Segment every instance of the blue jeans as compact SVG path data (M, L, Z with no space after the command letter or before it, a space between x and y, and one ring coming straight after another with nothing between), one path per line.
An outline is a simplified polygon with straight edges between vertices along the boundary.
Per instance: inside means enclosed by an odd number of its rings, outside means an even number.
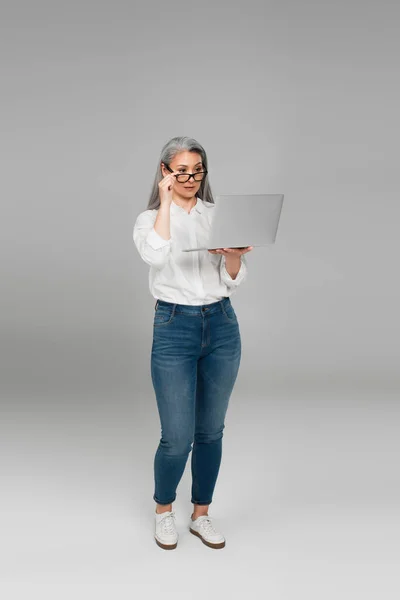
M155 490L153 498L158 504L170 505L176 498L176 490L185 469L189 453L192 449L191 464L192 480L191 503L205 505L211 504L221 461L224 421L230 397L237 377L241 356L241 340L238 321L230 299L226 297L219 301L205 305L186 305L157 300L155 308L151 357L151 373L161 424L161 437L154 459Z

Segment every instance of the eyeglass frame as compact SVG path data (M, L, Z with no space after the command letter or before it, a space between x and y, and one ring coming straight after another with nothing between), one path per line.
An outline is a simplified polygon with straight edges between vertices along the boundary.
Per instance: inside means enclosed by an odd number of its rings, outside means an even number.
M190 173L182 173L174 174L174 176L177 180L178 175L189 175L189 178L184 182L179 182L178 180L178 183L187 183L193 176L193 181L195 182L199 182L203 181L208 173L209 172L205 169L201 171L199 171L196 173L188 174ZM205 174L202 180L195 180L194 176L198 173L203 173ZM165 163L163 163L166 168L173 174L173 170Z

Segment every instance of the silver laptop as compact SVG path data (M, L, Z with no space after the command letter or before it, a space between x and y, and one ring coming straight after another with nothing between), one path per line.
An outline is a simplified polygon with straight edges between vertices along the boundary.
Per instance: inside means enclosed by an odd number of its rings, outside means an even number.
M250 246L265 246L275 243L284 195L280 194L248 194L244 195L224 195L216 196L212 224L207 246L183 249L184 252L222 248L244 248Z

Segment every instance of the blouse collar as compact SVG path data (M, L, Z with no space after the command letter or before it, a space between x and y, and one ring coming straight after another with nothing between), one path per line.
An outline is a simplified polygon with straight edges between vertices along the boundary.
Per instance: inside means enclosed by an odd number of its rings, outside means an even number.
M201 199L197 196L197 201L193 208L200 214L203 212L204 208L203 204ZM171 212L174 214L184 211L186 212L184 208L178 205L173 201L171 203Z

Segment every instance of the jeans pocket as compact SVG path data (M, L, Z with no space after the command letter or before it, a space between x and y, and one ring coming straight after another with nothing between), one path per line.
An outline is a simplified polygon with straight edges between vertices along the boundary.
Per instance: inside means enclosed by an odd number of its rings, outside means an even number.
M155 313L153 323L154 327L158 327L167 325L171 323L174 317L174 310L169 308L158 306Z
M228 321L233 322L237 320L236 314L233 307L231 303L230 302L226 304L222 304L222 310L225 317Z

